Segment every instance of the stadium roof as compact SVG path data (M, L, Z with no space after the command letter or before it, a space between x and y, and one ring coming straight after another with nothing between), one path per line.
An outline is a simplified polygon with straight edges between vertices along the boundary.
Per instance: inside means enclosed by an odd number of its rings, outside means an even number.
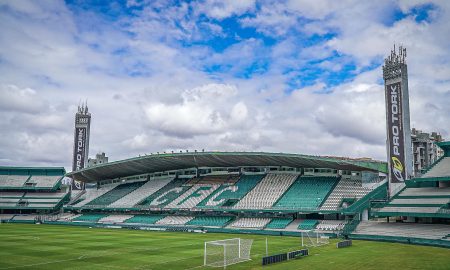
M264 166L284 166L300 168L328 168L342 170L383 172L387 174L387 164L382 161L350 159L346 158L313 156L296 154L254 152L188 152L184 153L173 153L155 154L143 156L102 164L66 174L66 175L79 181L92 182L129 176L150 173L184 169L199 167L241 167Z

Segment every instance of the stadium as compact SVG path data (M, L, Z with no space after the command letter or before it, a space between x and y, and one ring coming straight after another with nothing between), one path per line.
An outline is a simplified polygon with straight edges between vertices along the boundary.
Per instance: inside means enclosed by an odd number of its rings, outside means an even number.
M104 153L95 159L89 159L91 116L86 102L79 106L75 116L73 144L72 170L67 172L65 167L41 167L0 166L0 269L268 269L450 269L450 141L440 140L432 143L426 139L419 148L414 146L410 122L408 78L405 49L401 45L397 52L395 47L383 61L383 72L386 118L386 160L279 152L181 150L152 153L108 162ZM106 129L100 133L107 138L110 134ZM115 54L127 54L121 48Z
M107 163L68 173L69 177L85 183L89 188L77 192L62 184L65 168L35 168L1 167L1 239L14 239L14 245L2 241L2 253L7 255L0 265L8 269L16 267L34 269L60 268L67 264L73 267L86 267L90 269L139 267L158 269L183 269L218 266L245 269L260 265L263 256L273 261L281 260L278 253L308 249L309 255L326 253L322 261L294 260L272 265L283 269L304 266L320 266L328 260L338 260L353 248L361 248L361 257L366 249L384 249L386 256L398 253L401 248L386 243L359 241L366 240L415 244L420 254L433 257L432 269L448 268L449 228L450 174L450 141L438 144L446 153L420 178L412 179L392 198L388 199L386 174L387 164L379 161L300 155L296 154L243 152L191 152L156 154ZM341 253L333 247L341 239L353 240L354 246ZM45 260L24 261L22 254L45 255ZM381 260L375 256L363 267L377 269ZM239 239L239 243L220 245L206 245L225 239ZM60 250L68 252L61 260L51 259L52 249L56 258L61 258ZM337 268L343 268L351 260L339 262ZM430 251L425 246L442 247ZM47 227L29 227L32 223ZM244 240L252 241L244 246ZM29 241L36 242L30 248ZM222 253L228 249L228 257Z

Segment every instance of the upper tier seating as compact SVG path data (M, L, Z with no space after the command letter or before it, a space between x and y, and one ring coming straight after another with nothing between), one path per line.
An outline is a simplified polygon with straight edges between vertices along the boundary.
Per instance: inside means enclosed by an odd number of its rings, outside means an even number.
M186 191L192 187L188 186L182 186L188 179L181 179L177 178L172 181L156 192L149 196L139 204L151 207L163 207L177 198Z
M388 204L391 205L407 205L411 206L418 205L416 206L425 205L432 205L441 206L450 202L450 198L419 198L405 199L397 198L399 199L394 199Z
M407 196L424 197L442 196L449 197L450 199L450 188L446 188L428 187L425 187L421 188L408 188L404 189L401 193L398 194L399 197Z
M105 206L109 205L114 202L138 188L142 186L142 185L146 183L141 181L142 182L137 182L127 183L121 184L116 187L108 192L98 197L86 204L87 205L100 205Z
M230 225L229 227L234 228L245 228L262 229L272 220L269 218L239 218Z
M221 206L229 200L231 199L238 200L245 196L248 192L252 189L263 179L264 175L242 175L238 181L233 185L223 185L220 187L204 200L197 205L199 206L210 207Z
M382 208L377 212L384 213L382 212L387 213L436 213L439 211L440 207L402 207L388 206L390 205L387 206Z
M0 192L0 198L19 198L23 197L24 193L25 192Z
M293 220L292 218L273 218L271 222L268 224L267 224L266 228L271 229L283 229L287 227Z
M135 205L144 199L153 194L168 184L174 178L161 178L147 181L144 185L131 192L127 195L112 203L109 207L123 207L121 208L131 207Z
M261 182L235 205L234 208L243 209L265 209L270 208L291 185L297 179L298 175L292 174L268 174Z
M361 180L353 180L346 178L341 178L341 179L323 204L320 210L338 210L342 201L342 199L347 198L351 198L359 200L360 199L369 193L370 193L371 189L363 187L362 186Z
M61 192L28 192L23 196L26 198L60 198L64 197L67 193Z
M450 188L425 187L424 188L407 187L397 195L385 206L377 211L378 214L391 216L394 215L417 215L424 214L424 216L428 216L430 214L447 214L441 210L441 207L445 207L450 201Z
M166 205L166 208L192 208L196 206L196 205L207 197L219 187L219 185L211 185L195 184L188 190L170 203Z
M237 175L212 175L204 176L193 178L186 182L186 185L204 184L211 185L233 184L239 179L239 176L236 174Z
M0 187L22 187L28 179L31 176L27 175L0 175Z
M60 179L62 179L62 176L41 176L33 175L27 182L27 184L32 183L36 184L33 186L37 187L40 187L51 188L55 186Z
M322 220L316 227L317 230L328 231L338 231L342 230L347 222L348 221L342 220Z
M233 217L227 216L198 216L200 217L195 217L195 218L186 223L186 225L204 226L219 227L223 227L233 219Z
M121 223L133 217L133 215L111 215L104 217L99 220L98 222L103 223Z
M165 217L164 215L135 215L135 216L130 218L125 221L127 223L132 223L149 224L153 224L159 220Z
M318 220L312 220L306 219L301 221L298 227L298 229L303 230L313 230L316 226L318 222Z
M370 221L362 221L353 233L354 234L376 235L389 236L410 237L414 238L435 239L441 239L447 236L450 232L450 225L440 224L429 224L407 223L398 223L400 222L393 223Z
M321 176L317 177L311 176L302 176L297 179L294 183L275 205L274 208L295 209L307 209L316 210L322 203L326 196L330 193L338 178L336 177L325 177Z
M105 214L82 214L82 215L72 219L72 221L76 221L91 222L97 222L101 219L109 215Z
M450 175L450 157L445 157L436 164L427 172L423 175L422 174L422 178L442 177L449 177Z
M184 225L188 222L192 220L195 217L191 216L167 216L157 221L156 224L163 225Z
M98 189L93 188L89 189L86 189L86 193L81 197L84 198L84 199L78 202L78 200L76 201L75 202L74 206L77 207L81 207L92 201L106 193L115 188L118 184L109 184L111 185L106 185L102 186Z
M53 208L60 204L63 197L67 195L67 193L59 192L51 193L53 192L0 192L0 208L28 209L33 208Z

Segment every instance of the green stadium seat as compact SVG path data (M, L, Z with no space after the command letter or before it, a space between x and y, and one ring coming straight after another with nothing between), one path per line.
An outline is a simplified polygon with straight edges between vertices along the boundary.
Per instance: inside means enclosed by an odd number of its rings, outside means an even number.
M242 198L260 182L265 175L242 175L235 185L223 185L214 192L204 200L197 205L197 207L216 207L224 205L228 200L238 200ZM216 197L214 197L218 194L221 194Z
M154 206L163 207L165 206L177 198L186 191L192 187L188 186L182 186L189 179L179 179L177 178L169 183L165 186L142 201L139 205L149 206L153 205ZM152 202L159 197L159 202L156 204ZM165 197L160 198L163 194Z
M153 224L159 220L165 217L164 215L135 215L135 216L131 218L126 220L125 223L134 223L149 224Z
M186 225L205 226L222 227L226 226L233 218L234 217L224 216L199 216L188 222Z
M82 214L82 215L77 217L71 220L74 221L92 222L96 222L100 220L100 219L105 217L109 215L107 214Z
M266 227L266 228L273 229L283 229L287 227L292 221L294 219L290 218L274 218Z
M322 203L330 192L336 183L338 179L337 177L325 177L321 176L317 177L311 176L302 176L296 180L296 181L282 197L278 201L272 208L291 209L305 209L314 210L318 208Z
M303 230L313 230L316 226L318 224L318 220L311 220L305 219L307 220L304 220L299 224L298 229Z
M87 205L98 205L107 206L120 199L124 196L145 184L146 183L142 181L140 182L127 183L119 185L113 189L106 193L98 197L86 204Z

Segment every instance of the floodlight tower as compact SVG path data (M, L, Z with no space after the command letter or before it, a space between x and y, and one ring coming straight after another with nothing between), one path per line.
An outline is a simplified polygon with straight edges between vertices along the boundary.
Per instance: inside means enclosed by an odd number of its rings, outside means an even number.
M74 146L73 151L73 162L72 171L77 171L83 169L87 164L89 149L90 128L91 118L91 114L89 113L87 103L77 107L78 111L75 116ZM72 180L72 190L80 190L84 189L83 183L78 181Z
M384 62L383 71L383 76L385 84L386 123L387 135L387 139L386 143L387 149L388 166L389 194L391 196L395 195L405 184L406 180L410 179L413 174L413 164L411 138L409 100L408 82L408 78L406 60L406 49L400 46L397 53L394 44L394 48Z

